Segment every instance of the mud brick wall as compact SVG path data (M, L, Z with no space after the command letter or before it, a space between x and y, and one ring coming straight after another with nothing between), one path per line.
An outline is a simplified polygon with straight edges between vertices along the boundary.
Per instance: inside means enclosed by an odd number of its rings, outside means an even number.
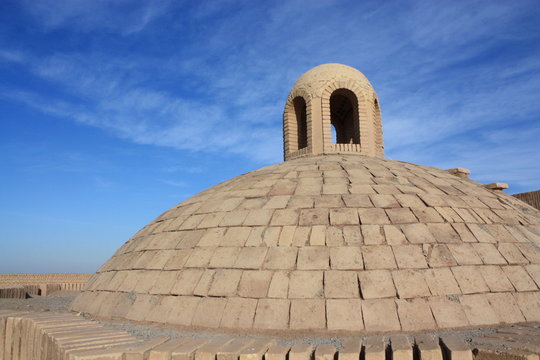
M0 274L0 298L24 298L28 295L49 295L54 292L62 290L73 291L79 291L83 289L92 274Z
M515 194L513 196L540 210L540 190L537 190L537 191Z

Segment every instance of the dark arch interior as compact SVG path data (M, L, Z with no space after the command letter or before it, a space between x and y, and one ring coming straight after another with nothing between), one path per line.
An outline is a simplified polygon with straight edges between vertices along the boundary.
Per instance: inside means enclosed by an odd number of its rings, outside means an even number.
M307 147L307 125L306 102L302 97L298 96L293 101L294 108L296 117L297 127L298 145L298 149L301 149Z
M356 97L352 91L345 89L338 89L331 94L330 101L331 124L335 131L335 143L348 144L360 144L359 127L358 107Z

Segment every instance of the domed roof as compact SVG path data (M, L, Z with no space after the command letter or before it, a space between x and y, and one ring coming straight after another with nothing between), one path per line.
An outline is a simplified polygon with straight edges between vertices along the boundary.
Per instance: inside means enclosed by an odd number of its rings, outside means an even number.
M294 330L366 332L431 330L540 320L540 212L513 197L439 169L367 156L335 154L299 158L244 174L213 187L175 206L142 229L119 249L98 271L72 305L72 309L101 317L147 321L198 328L232 329L240 331Z

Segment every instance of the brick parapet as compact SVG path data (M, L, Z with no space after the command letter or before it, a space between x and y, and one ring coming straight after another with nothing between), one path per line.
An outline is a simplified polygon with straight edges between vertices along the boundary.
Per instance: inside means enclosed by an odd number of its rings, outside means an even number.
M343 340L338 337L332 339L332 345L315 345L302 340L295 340L292 346L288 340L271 337L229 336L209 337L206 333L202 338L194 334L186 337L172 338L162 336L145 339L138 338L123 330L109 327L73 314L28 312L11 310L0 310L0 358L4 360L20 360L43 359L68 360L187 359L204 360L208 359L227 360L287 360L378 359L382 360L445 359L463 360L502 358L537 360L540 344L540 323L525 323L518 326L509 326L476 330L472 333L462 332L447 332L440 336L435 333L391 333L366 337L341 333Z
M24 298L30 295L49 295L54 292L63 290L68 291L82 291L93 274L0 274L0 298Z
M83 283L89 280L92 274L0 274L0 286L7 285L26 285L46 283L50 284L61 283Z

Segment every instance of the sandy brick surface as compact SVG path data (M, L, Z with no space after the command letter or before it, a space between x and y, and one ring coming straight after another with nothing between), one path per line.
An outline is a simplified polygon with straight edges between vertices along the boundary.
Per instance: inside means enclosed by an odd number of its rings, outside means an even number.
M439 169L365 156L340 154L300 158L245 174L213 187L174 207L134 235L88 282L87 288L73 304L71 309L103 317L120 317L217 329L246 328L254 331L271 329L332 331L342 329L367 332L483 326L522 321L537 321L540 292L540 212L497 190L490 190L470 180ZM170 309L179 296L192 312L189 316ZM362 316L351 312L361 309ZM338 304L350 306L345 311ZM508 303L508 312L501 311Z

